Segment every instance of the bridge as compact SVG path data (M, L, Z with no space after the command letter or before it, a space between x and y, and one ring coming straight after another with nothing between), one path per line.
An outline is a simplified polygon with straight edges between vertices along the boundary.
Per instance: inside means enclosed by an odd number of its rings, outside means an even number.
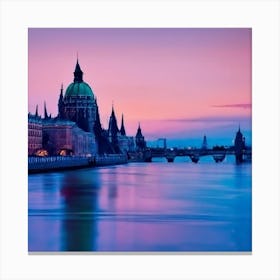
M189 157L192 162L197 163L201 157L206 156L212 156L215 162L221 162L225 159L226 155L235 155L237 158L237 153L234 148L235 147L221 148L220 149L214 148L210 149L206 148L183 148L185 149L174 148L172 149L163 147L161 148L158 147L154 148L150 148L146 149L145 154L145 162L151 162L153 158L161 157L165 157L168 162L174 162L175 158L179 156L182 157ZM247 147L243 149L241 155L242 161L246 162L251 161L252 153L251 148ZM238 156L240 156L240 152L239 154Z

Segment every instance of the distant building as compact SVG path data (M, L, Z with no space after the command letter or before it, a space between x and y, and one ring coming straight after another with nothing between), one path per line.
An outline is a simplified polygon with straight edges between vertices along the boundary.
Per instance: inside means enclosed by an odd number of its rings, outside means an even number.
M208 146L207 142L206 135L204 135L202 144L201 149L203 150L207 150Z
M87 132L81 129L77 126L75 122L68 121L56 119L50 119L52 120L45 121L43 127L43 148L48 151L48 155L60 155L64 156L68 155L85 156L94 156L97 152L97 144L93 133Z
M33 116L30 112L28 115L28 155L34 155L38 149L42 148L42 120L40 116L38 116L38 107L36 108L36 112Z
M142 132L141 129L140 124L139 124L135 138L136 148L136 150L140 150L140 151L145 149L146 147L146 142L143 135L142 136Z
M119 130L117 123L117 119L114 110L114 108L112 108L112 112L109 120L108 137L114 151L119 153L128 154L126 153L135 151L135 142L133 137L130 137L126 135L126 133L124 123L124 118L122 114L121 128Z
M243 137L243 135L240 130L240 126L238 131L237 131L234 143L234 147L236 159L236 163L242 163L243 161L244 152L245 148L245 137Z
M135 146L135 142L134 137L130 136L131 137L120 135L119 135L118 139L119 147L122 153L125 154L129 152L134 152L136 148Z
M118 141L120 149L122 153L126 153L135 151L135 142L133 137L130 137L126 136L126 133L124 123L124 118L122 113L122 115L121 126L119 135L118 136Z

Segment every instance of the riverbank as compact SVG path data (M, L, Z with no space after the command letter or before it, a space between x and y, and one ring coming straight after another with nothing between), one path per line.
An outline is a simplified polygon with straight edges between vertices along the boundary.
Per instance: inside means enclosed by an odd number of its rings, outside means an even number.
M128 160L126 155L118 154L108 154L108 155L89 157L67 156L61 156L39 157L28 157L28 173L30 174L37 173L58 171L67 170L73 170L83 168L104 166L122 164L127 164Z

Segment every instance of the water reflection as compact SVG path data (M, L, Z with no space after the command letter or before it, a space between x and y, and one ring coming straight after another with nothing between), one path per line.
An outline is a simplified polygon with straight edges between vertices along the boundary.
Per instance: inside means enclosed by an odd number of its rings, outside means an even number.
M252 183L252 178L251 176L252 172L251 167L252 169L252 164L246 164L246 166L238 165L233 165L234 171L234 183L235 189L234 196L232 200L232 212L234 212L238 220L234 225L232 232L232 238L234 241L237 248L240 246L248 248L248 252L252 250L252 191L251 187ZM247 168L251 171L245 172Z
M36 251L251 251L252 246L251 209L251 165L239 165L229 162L219 164L204 162L197 164L185 162L177 162L170 164L162 162L148 164L140 163L57 173L30 175L29 180L29 251Z
M81 171L79 172L70 172L61 183L61 187L60 191L61 195L64 199L63 204L64 202L62 229L63 234L61 236L61 251L93 251L96 249L95 236L97 236L97 230L96 223L98 208L98 199L100 184L98 180L98 176L88 176L88 171Z

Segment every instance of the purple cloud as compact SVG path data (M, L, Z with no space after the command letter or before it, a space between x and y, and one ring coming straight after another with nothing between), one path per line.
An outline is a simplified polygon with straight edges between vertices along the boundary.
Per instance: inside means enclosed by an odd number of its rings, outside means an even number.
M252 105L253 104L247 103L243 103L245 104L228 104L216 105L212 105L212 107L219 108L238 108L247 109L251 109Z
M216 116L214 117L210 117L192 118L188 118L172 119L168 119L162 120L160 121L175 122L214 122L221 123L226 122L245 121L251 120L251 117L245 116L234 116L236 117L230 116Z

